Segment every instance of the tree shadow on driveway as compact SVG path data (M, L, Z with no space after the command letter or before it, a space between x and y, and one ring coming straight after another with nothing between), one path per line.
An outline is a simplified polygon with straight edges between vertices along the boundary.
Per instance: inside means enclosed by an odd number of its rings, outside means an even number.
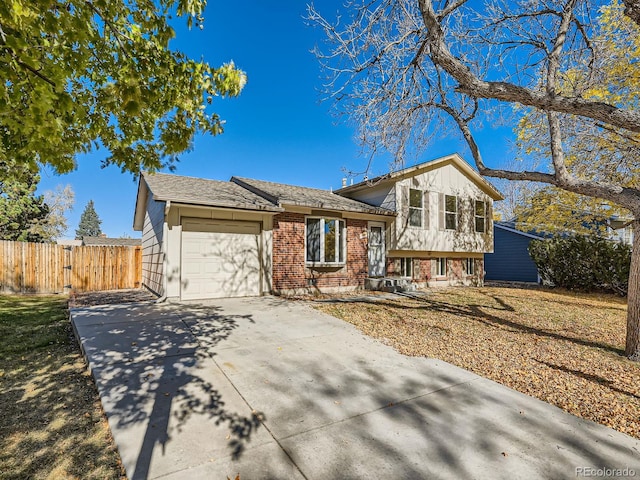
M253 438L258 436L257 443L268 441L265 434L257 435L262 416L251 410L229 383L212 358L212 348L228 339L239 323L254 322L250 315L224 315L218 307L205 306L138 303L125 305L109 305L71 310L73 323L99 390L102 402L129 478L143 479L180 470L215 457L229 456L238 459ZM198 337L194 336L188 325L197 323L203 330ZM198 338L206 338L206 349L199 344Z

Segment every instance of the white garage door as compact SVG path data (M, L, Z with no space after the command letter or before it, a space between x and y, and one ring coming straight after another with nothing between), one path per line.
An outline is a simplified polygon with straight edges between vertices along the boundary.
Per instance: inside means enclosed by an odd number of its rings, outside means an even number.
M260 295L260 225L254 222L183 220L182 245L182 262L181 299L196 299L251 296Z

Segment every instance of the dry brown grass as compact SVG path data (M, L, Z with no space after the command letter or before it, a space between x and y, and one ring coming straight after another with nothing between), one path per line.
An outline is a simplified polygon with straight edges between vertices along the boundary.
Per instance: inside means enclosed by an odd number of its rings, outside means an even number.
M640 438L640 365L623 358L626 322L626 302L615 296L578 294L569 292L497 287L430 289L424 299L413 299L400 297L372 302L315 303L316 308L352 323L366 334L382 340L404 354L439 358L559 407L573 414Z
M95 388L71 331L65 298L36 296L27 297L13 296L1 296L0 304L0 479L124 479L124 472Z

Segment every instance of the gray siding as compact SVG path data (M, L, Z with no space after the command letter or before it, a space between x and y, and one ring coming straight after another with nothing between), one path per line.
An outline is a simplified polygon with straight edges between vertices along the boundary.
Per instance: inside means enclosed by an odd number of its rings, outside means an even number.
M394 184L387 184L372 187L371 188L355 192L351 195L349 197L376 207L380 207L394 211L396 210L396 201Z
M143 229L142 242L142 284L160 296L164 294L163 269L164 258L163 245L164 214L165 202L159 202L149 198L147 204Z
M515 281L528 282L538 282L538 276L537 267L529 255L528 250L529 243L533 240L530 237L496 227L494 229L494 253L490 254L485 254L485 280Z

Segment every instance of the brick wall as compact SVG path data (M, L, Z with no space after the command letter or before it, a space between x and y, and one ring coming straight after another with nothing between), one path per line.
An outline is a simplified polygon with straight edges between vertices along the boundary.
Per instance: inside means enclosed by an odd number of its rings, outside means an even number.
M367 222L362 220L346 219L347 239L347 261L345 266L309 268L305 265L305 215L285 212L274 217L273 236L273 289L277 291L298 290L310 290L341 287L355 287L362 288L368 272L367 249L366 236Z
M457 258L455 259L448 259L448 278L454 280L461 280L463 277L463 260Z
M304 234L305 230L304 215L285 212L274 217L273 230L272 277L272 288L277 291L289 289L300 288L305 285L304 258Z
M416 258L414 260L414 278L416 282L426 282L430 280L432 276L432 259Z
M484 264L482 259L475 259L475 275L472 277L465 274L463 264L466 259L458 258L448 258L447 277L437 277L437 281L453 284L483 284ZM426 283L432 280L436 281L432 274L436 267L437 258L413 258L413 281L419 283ZM391 276L400 274L399 267L399 258L387 257L387 275Z
M428 258L413 258L412 265L413 266L412 271L413 275L412 279L416 282L426 282L431 278L432 266L432 259ZM400 259L393 257L387 257L386 262L386 270L388 276L400 275Z

